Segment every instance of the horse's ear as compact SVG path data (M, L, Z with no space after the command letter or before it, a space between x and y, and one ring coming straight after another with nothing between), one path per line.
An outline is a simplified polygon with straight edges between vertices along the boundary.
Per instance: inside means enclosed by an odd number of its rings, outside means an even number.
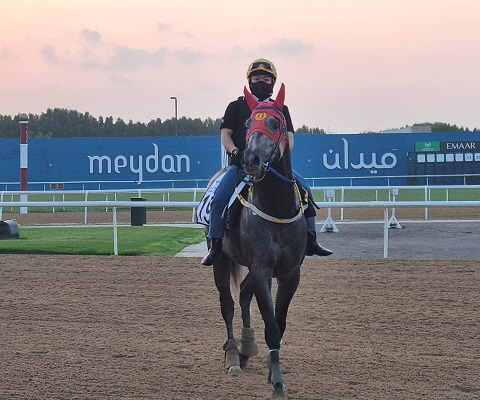
M246 101L251 111L252 111L257 107L259 103L254 97L247 89L248 88L244 87L244 93Z
M274 106L279 110L282 111L284 106L285 94L285 86L282 82L280 89L274 102Z

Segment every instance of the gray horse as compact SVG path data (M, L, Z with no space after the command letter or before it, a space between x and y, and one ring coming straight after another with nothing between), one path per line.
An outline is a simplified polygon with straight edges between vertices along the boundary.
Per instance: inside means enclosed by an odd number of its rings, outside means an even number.
M281 340L285 330L288 308L298 286L300 278L300 267L304 258L307 239L307 231L300 194L293 178L290 152L286 129L285 119L282 113L285 90L283 83L275 101L259 103L245 88L245 96L252 113L247 123L247 145L242 162L246 173L253 183L246 200L241 194L237 194L243 205L238 223L226 232L223 242L223 252L215 261L213 267L215 283L220 295L221 311L227 330L227 341L224 346L225 354L225 366L231 375L236 375L247 363L249 357L258 354L258 349L250 319L250 304L254 294L265 325L265 339L270 351L267 362L268 370L268 380L272 383L274 397L284 397L284 381L279 358ZM242 335L239 341L235 339L233 330L234 302L231 294L230 283L232 279L238 283L240 275L240 266L248 266L248 273L240 285L240 301L243 322ZM277 278L277 290L274 307L271 292L272 278Z

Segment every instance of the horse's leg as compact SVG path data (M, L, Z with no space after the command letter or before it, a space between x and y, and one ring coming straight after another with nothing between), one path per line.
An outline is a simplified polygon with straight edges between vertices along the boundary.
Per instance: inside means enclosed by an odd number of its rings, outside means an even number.
M251 328L250 311L250 307L253 296L253 288L250 277L250 273L249 272L241 283L240 288L240 302L242 313L243 326L240 341L239 354L240 352L240 363L242 368L247 367L249 356L256 356L258 353L258 347L255 338L255 333L253 328Z
M287 279L277 278L277 287L275 307L275 316L276 320L281 332L282 338L286 328L286 320L289 306L292 299L298 287L300 279L300 270L299 268Z
M223 318L225 322L227 333L227 340L223 346L225 353L225 367L228 371L230 375L237 375L241 371L240 366L239 354L237 348L237 342L234 337L233 328L234 306L234 301L231 294L230 285L231 269L234 262L225 254L221 254L215 261L213 267L215 283L219 293L221 312Z
M275 317L271 292L271 272L260 267L255 270L257 272L252 274L252 279L254 287L254 293L263 319L265 324L265 339L270 351L267 362L269 373L268 379L272 384L274 388L274 397L284 397L284 379L281 371L279 355L281 338L281 331L276 321Z

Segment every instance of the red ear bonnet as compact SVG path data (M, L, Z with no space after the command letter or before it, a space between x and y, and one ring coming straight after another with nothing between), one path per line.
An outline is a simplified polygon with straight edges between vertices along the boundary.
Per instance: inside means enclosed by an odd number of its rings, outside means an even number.
M253 112L253 110L257 107L259 103L252 94L248 91L246 87L244 87L244 93L246 101L251 111Z
M285 95L285 85L282 83L281 87L274 102L270 101L259 102L245 87L244 89L244 93L247 104L252 112L251 116L252 124L247 132L246 138L247 144L253 133L258 132L268 137L278 144L280 141L280 154L282 154L286 146L287 136L287 131L285 118L283 114ZM280 122L280 132L270 132L267 128L266 130L265 121L271 116L276 117Z
M279 110L282 111L284 106L285 94L285 86L282 82L280 89L274 102L274 106Z

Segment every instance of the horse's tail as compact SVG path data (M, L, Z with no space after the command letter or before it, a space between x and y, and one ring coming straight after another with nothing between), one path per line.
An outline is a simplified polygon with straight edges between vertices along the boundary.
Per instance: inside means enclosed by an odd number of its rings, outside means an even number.
M241 280L242 276L241 271L241 265L237 263L233 260L231 260L229 268L230 268L230 274L231 280L236 287L239 287Z

